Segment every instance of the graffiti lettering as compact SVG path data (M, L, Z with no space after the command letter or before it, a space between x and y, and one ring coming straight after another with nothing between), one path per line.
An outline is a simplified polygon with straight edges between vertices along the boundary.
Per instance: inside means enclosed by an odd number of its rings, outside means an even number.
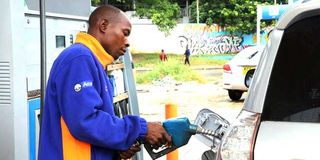
M242 41L242 37L239 37L235 35L230 35L226 32L220 30L218 25L214 25L210 27L209 27L205 25L186 25L184 29L184 33L178 37L181 47L184 48L188 46L192 52L192 54L212 54L223 53L238 52L243 49L243 46L241 45Z
M184 49L187 45L188 46L192 52L192 54L218 54L223 53L238 52L243 49L243 46L241 46L242 38L236 36L228 35L219 36L206 38L200 37L195 37L189 36L189 37L183 35L179 37L180 46Z

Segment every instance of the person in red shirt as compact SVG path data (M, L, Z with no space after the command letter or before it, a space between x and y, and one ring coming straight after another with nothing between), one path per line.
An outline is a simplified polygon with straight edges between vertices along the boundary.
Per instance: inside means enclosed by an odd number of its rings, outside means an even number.
M166 54L162 48L160 55L160 60L163 61L167 61L167 57Z

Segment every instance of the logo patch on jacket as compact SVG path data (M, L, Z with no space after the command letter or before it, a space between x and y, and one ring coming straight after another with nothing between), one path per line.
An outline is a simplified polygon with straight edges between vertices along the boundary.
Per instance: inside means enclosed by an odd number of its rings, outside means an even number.
M92 87L92 82L90 81L86 81L79 83L75 84L74 89L76 92L80 92L82 88L83 89L88 87Z
M108 92L108 88L106 84L105 87L105 91Z

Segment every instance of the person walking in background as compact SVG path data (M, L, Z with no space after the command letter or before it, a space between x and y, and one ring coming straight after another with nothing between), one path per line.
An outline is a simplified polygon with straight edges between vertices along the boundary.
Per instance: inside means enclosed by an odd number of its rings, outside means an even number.
M163 61L167 61L167 56L163 49L162 48L160 55L160 60Z
M186 49L184 54L185 58L184 64L188 64L190 67L190 63L189 58L191 53L190 52L190 48L189 50L188 46L186 46Z
M92 12L89 18L89 25L87 33L79 33L74 44L62 51L55 61L51 69L46 92L44 109L41 118L42 122L40 128L38 160L88 160L97 159L112 160L118 158L127 159L133 156L136 152L140 151L140 146L136 144L137 140L141 140L150 144L156 149L164 145L171 145L171 138L162 126L161 122L148 122L143 118L139 116L127 115L121 118L115 115L113 107L113 88L105 72L106 67L121 56L125 54L129 44L128 37L131 31L131 24L125 13L117 8L110 5L105 5L97 8Z

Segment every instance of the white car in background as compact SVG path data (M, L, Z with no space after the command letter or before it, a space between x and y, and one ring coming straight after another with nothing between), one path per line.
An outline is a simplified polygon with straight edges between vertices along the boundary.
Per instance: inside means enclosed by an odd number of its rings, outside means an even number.
M264 46L251 46L246 48L241 51L236 55L228 62L223 66L223 88L226 89L231 100L238 100L241 98L242 94L248 90L250 84L256 67L260 59L262 50L263 50Z

